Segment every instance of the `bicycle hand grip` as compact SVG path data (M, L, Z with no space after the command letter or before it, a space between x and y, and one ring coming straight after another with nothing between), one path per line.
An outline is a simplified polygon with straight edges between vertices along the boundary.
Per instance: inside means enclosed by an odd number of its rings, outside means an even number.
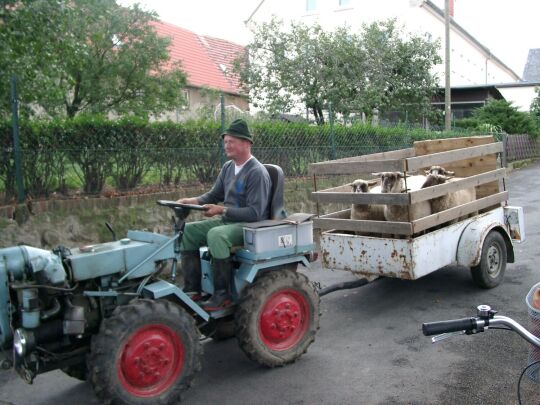
M427 336L435 335L445 333L461 331L466 330L472 330L476 328L476 318L472 317L459 319L425 323L422 324L422 330L424 335Z

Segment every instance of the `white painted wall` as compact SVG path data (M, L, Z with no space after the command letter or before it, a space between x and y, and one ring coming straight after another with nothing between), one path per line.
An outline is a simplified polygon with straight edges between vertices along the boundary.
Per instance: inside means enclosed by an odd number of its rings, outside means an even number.
M443 62L434 68L442 87L444 83L444 22L442 18L429 10L422 0L349 0L347 5L340 6L340 0L314 0L316 5L315 10L310 12L306 11L307 0L265 0L251 20L257 22L270 21L272 14L287 22L292 20L303 22L308 25L317 22L325 29L332 30L339 26L349 26L353 30L357 30L365 23L394 18L405 27L405 31L419 33L430 33L434 39L440 39L441 43L440 54ZM472 42L457 29L451 28L451 86L478 85L515 82L519 79L508 69L492 59L491 55Z

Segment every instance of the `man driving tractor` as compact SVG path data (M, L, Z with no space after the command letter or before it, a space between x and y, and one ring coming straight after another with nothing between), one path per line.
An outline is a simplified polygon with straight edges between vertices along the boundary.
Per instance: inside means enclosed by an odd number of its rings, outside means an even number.
M236 119L222 134L225 153L230 160L224 164L211 190L201 196L178 199L179 203L204 205L204 216L212 219L188 223L185 226L181 247L182 268L184 273L184 291L196 300L201 298L201 267L199 248L206 245L212 257L212 268L214 280L214 293L210 299L201 304L205 310L210 311L225 307L231 303L230 295L233 264L231 258L231 246L243 245L243 223L267 220L270 216L271 179L266 169L251 153L253 137L244 119Z

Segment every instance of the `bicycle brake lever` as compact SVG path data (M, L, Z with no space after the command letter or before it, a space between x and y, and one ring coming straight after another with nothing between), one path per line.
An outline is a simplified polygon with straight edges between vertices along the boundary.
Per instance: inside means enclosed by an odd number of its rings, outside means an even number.
M454 336L466 334L465 333L464 329L463 331L459 331L455 332L445 333L438 335L431 337L432 343L436 343L443 340L450 338Z

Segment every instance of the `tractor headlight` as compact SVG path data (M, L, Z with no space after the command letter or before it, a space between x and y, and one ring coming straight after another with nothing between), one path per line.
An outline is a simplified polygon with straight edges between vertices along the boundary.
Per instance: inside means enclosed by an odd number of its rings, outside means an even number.
M17 329L14 334L13 340L13 344L16 354L21 357L25 355L27 346L27 339L23 329Z

